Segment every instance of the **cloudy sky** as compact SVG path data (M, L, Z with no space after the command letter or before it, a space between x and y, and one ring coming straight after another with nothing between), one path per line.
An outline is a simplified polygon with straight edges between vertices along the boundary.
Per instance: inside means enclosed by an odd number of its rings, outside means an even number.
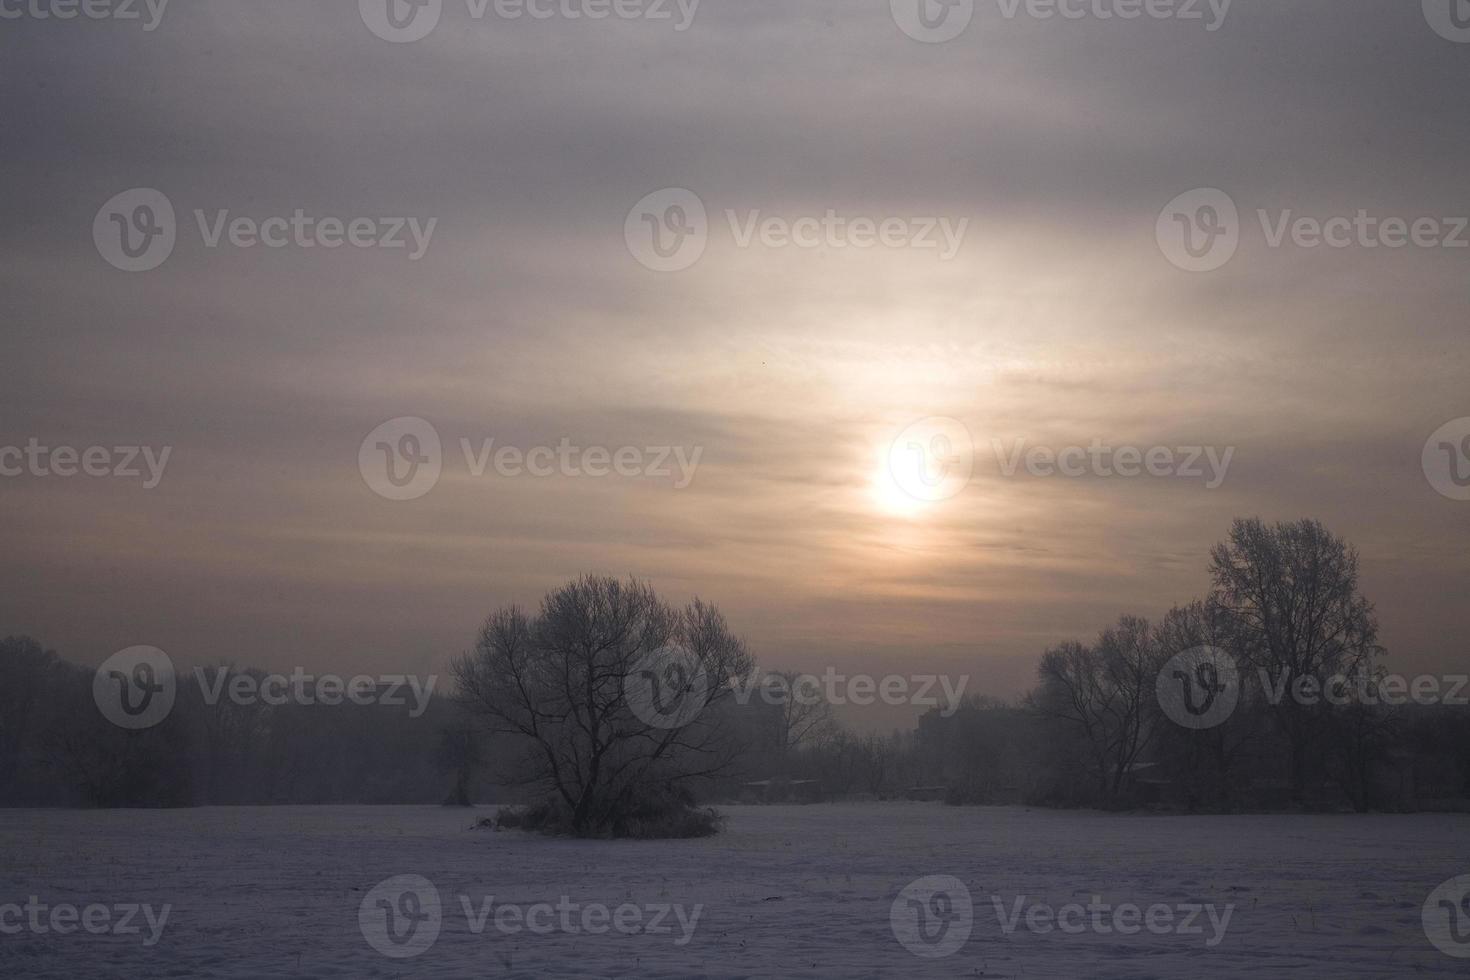
M156 487L142 475L66 476L1 455L6 560L0 567L0 632L31 633L72 659L94 663L126 645L156 644L185 664L233 662L356 672L441 669L495 605L527 602L584 570L645 577L671 597L717 601L764 664L785 669L971 673L971 691L1019 693L1048 644L1090 636L1122 612L1154 616L1207 590L1207 553L1236 516L1317 517L1357 545L1395 667L1408 671L1462 666L1470 503L1438 491L1422 457L1432 432L1470 414L1470 248L1453 218L1470 214L1469 45L1430 0L1235 0L1224 16L1102 18L1093 0L1073 20L980 0L963 32L941 44L902 0L711 1L591 20L578 0L515 19L448 0L431 32L405 43L355 0L174 0L157 20L40 18L50 0L5 0L0 26L4 383L0 390L0 447L104 447L117 470L129 446L171 451ZM1006 472L1010 453L1100 446L1234 449L1224 478ZM1339 224L1341 248L1274 236L1282 220L1358 216L1435 221L1403 248ZM598 456L569 452L578 475L497 472L495 449L624 449L625 475L587 476ZM1168 229L1217 215L1236 249L1217 269L1193 271ZM439 479L413 500L389 500L378 444L422 454ZM122 231L172 252L148 272L123 270ZM438 454L402 426L368 440L385 421L422 418L441 442ZM135 188L158 191L176 217L139 210ZM659 456L666 446L699 461L689 481ZM657 272L652 230L684 249ZM894 458L934 449L916 484ZM323 247L355 220L363 246Z

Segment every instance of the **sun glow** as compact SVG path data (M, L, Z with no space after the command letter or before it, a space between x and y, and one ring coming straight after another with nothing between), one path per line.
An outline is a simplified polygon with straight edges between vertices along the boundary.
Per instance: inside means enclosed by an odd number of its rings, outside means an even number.
M928 507L928 502L917 498L905 490L895 478L885 452L871 474L869 491L871 499L882 514L912 519L921 516Z
M889 441L880 444L877 450L877 465L870 479L872 498L883 513L910 518L921 516L931 511L936 503L951 499L964 491L972 474L974 462L973 440L963 423L951 418L931 417L910 424Z

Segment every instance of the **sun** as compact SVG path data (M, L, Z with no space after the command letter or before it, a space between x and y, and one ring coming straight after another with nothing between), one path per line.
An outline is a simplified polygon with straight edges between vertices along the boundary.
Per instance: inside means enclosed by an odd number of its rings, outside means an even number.
M929 417L910 424L890 440L880 442L875 448L876 465L870 477L870 490L873 501L882 513L907 518L915 518L932 512L937 504L955 498L967 488L974 470L974 442L964 423L948 417Z
M927 509L927 502L914 496L903 488L895 477L889 456L888 447L883 445L878 452L878 460L871 473L869 484L869 493L872 503L879 512L887 516L915 519L923 515Z

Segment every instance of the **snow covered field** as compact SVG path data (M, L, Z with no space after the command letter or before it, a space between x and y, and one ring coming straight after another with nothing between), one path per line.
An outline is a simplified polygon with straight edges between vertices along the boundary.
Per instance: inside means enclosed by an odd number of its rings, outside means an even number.
M1466 976L1470 960L1451 958L1427 940L1420 912L1437 885L1470 871L1470 819L1462 815L1255 817L1149 817L1002 809L953 809L929 803L728 808L729 830L712 840L659 843L588 843L468 829L474 817L492 813L405 807L219 808L161 812L0 811L0 977L34 977L908 977L1205 978ZM968 891L974 913L953 883L936 896L925 876L951 876Z

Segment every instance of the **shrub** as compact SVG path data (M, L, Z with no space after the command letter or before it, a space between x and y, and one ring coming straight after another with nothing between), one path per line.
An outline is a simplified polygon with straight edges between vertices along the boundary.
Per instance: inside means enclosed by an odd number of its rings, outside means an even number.
M665 787L615 813L606 830L596 836L618 839L687 839L714 835L724 827L724 817L712 808L697 806L689 792L677 787ZM522 807L502 807L497 814L494 827L499 830L516 829L559 836L578 836L570 810L562 800L548 799Z

